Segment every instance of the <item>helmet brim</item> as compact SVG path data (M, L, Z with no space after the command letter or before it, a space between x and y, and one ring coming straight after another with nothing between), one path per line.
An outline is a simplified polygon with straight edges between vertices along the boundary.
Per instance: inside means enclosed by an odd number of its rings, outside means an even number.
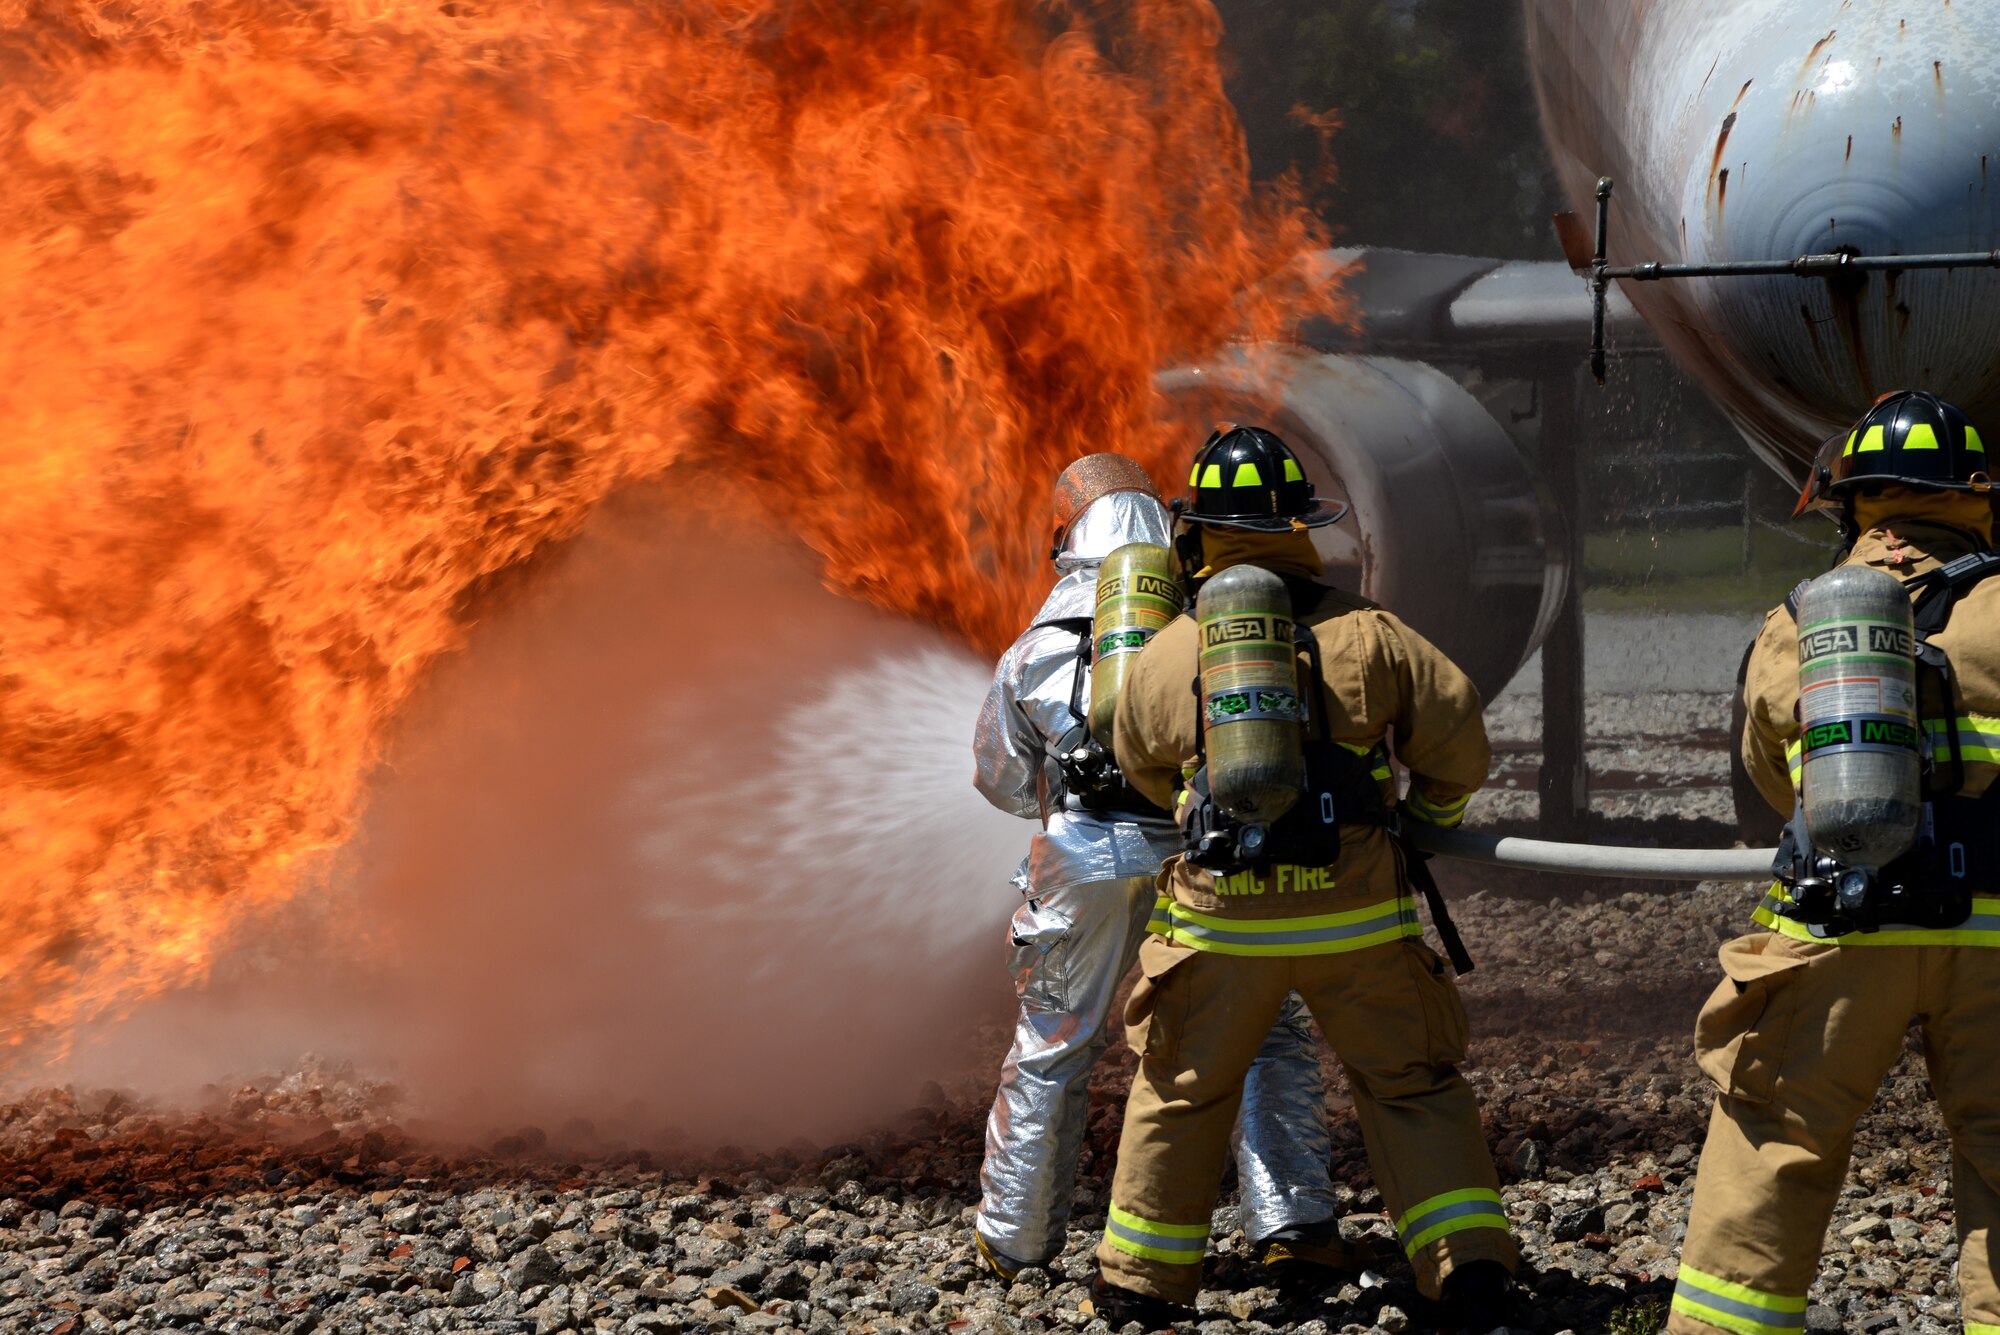
M1345 502L1317 499L1305 513L1295 516L1223 517L1200 515L1187 508L1180 517L1187 522L1209 526L1228 527L1257 532L1282 533L1294 531L1300 528L1316 528L1336 523L1349 513L1350 507Z
M1796 519L1813 512L1834 509L1837 505L1832 495L1834 470L1842 455L1849 433L1847 429L1842 429L1826 439L1816 451L1792 515Z

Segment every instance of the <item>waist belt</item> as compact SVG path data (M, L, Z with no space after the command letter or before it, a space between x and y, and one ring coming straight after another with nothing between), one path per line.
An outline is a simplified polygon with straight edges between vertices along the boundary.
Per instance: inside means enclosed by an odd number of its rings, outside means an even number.
M1969 925L1980 913L1979 904L1995 902L1978 896L2000 890L2000 784L1978 798L1950 797L1927 802L1918 842L1909 852L1878 869L1849 868L1812 848L1801 804L1783 835L1774 866L1777 882L1756 915L1766 925L1795 924L1802 930L1785 932L1801 939L1863 938L1883 932L1901 939L1939 937L1938 944L1987 944L1978 938L1987 928Z
M1868 932L1836 933L1801 921L1796 915L1788 886L1775 881L1753 915L1753 920L1762 927L1801 942L1834 941L1844 947L1885 946L1963 946L2000 947L2000 898L1977 896L1969 901L1969 915L1952 928L1929 928L1888 922Z

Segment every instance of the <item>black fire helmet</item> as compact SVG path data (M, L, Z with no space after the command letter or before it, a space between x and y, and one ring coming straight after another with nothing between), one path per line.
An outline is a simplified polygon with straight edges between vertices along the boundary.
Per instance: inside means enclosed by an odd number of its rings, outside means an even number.
M1318 499L1295 454L1277 434L1259 427L1226 426L1218 428L1198 451L1189 480L1192 498L1178 510L1182 518L1194 523L1268 532L1300 530L1334 523L1348 512L1343 502Z
M1883 395L1849 430L1826 441L1813 463L1794 514L1838 504L1844 494L1870 482L1926 489L1983 492L1991 490L1986 451L1980 434L1962 410L1926 391L1900 391Z

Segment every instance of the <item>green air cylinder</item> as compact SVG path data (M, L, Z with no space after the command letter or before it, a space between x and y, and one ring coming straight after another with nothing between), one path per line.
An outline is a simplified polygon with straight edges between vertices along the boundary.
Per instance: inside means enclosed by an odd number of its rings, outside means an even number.
M1808 834L1815 848L1852 867L1879 868L1911 848L1921 819L1920 742L1911 602L1897 578L1869 566L1849 565L1831 571L1810 583L1797 604L1802 740L1801 794Z
M1115 757L1114 717L1118 695L1141 649L1181 611L1181 594L1170 551L1156 544L1134 542L1115 549L1102 561L1097 583L1092 647L1090 731L1094 739Z
M1298 686L1290 599L1281 578L1259 567L1233 566L1204 582L1196 601L1200 638L1200 696L1210 792L1218 808L1246 825L1269 825L1297 801L1304 781L1301 703Z

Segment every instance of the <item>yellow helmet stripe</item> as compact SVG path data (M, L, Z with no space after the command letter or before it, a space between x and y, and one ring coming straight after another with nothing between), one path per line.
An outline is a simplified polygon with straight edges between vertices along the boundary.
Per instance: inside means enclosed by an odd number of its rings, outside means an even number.
M1295 459L1287 458L1284 462L1284 482L1299 482L1305 480L1303 472Z
M1909 427L1902 445L1903 450L1938 450L1940 446L1934 428L1928 423L1916 423Z
M1970 451L1984 453L1983 442L1977 429L1969 425L1965 429L1966 448Z
M1885 449L1885 429L1882 424L1870 426L1857 447L1856 452L1866 452L1881 451Z
M1216 464L1209 464L1202 472L1201 480L1198 485L1205 488L1220 487L1222 483L1220 466Z
M1239 463L1235 470L1231 486L1236 487L1259 487L1264 486L1260 471L1254 463Z

